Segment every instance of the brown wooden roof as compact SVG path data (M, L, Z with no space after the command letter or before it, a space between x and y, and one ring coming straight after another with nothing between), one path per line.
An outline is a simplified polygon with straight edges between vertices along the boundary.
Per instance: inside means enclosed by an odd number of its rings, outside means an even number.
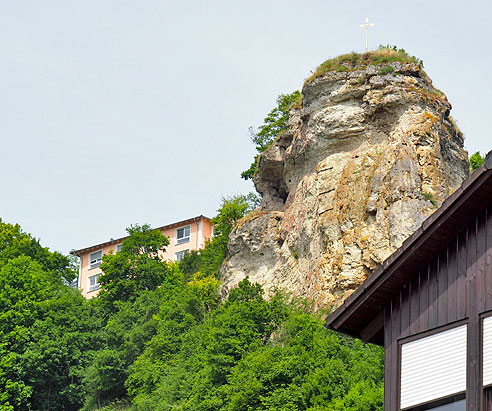
M75 255L80 257L81 255L94 250L99 249L106 246L120 243L129 236L125 236L120 238L115 239L105 242L96 244L82 249L76 250L71 251L70 254ZM202 219L210 221L210 218L201 215L199 216L177 222L159 227L156 228L161 231L163 230L191 223L198 220Z
M380 335L383 328L382 311L394 295L399 292L402 286L418 274L420 269L466 226L492 199L492 150L486 157L484 166L478 169L463 183L459 189L443 202L442 206L424 221L419 229L406 240L401 247L385 260L383 264L374 270L357 290L345 300L343 304L327 318L325 325L330 328L361 339L381 344L381 339L370 339L375 335ZM367 339L365 333L371 337Z

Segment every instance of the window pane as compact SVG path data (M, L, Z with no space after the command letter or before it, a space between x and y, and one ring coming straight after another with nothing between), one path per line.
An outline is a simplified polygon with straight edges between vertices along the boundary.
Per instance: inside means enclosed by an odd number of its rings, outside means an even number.
M91 262L102 258L102 251L97 251L99 252L92 253L90 256L90 258Z
M492 387L489 387L484 390L484 411L492 411Z
M492 384L492 315L483 319L482 328L483 326L483 386Z
M180 262L183 258L185 255L189 254L189 250L187 248L186 250L180 251L175 253L176 259L176 261Z
M466 400L463 400L449 404L444 405L433 408L427 408L428 410L443 411L465 411L466 409Z
M94 253L92 253L90 255L90 268L95 268L100 266L102 259L102 250Z
M463 325L406 343L401 346L401 409L413 407L419 404L430 403L438 399L466 391L466 357L467 327Z
M100 287L99 280L98 282L99 277L99 274L89 277L89 292L92 291L98 290Z
M177 237L176 243L179 244L181 244L190 241L190 226L185 226L187 227L184 227L177 229L176 233Z

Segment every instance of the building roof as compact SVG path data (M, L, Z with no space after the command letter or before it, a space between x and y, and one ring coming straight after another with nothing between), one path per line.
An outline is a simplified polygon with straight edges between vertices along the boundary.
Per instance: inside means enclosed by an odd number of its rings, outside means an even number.
M385 307L404 285L417 275L421 269L481 211L489 204L492 198L492 151L485 157L485 164L474 172L468 179L464 181L460 188L443 202L442 206L424 221L419 229L406 240L401 247L385 260L382 265L375 269L358 289L344 301L344 303L327 318L325 325L330 328L361 339L370 342L382 345L383 313Z
M121 242L129 236L126 236L115 239L112 239L106 242L100 243L90 246L77 250L73 250L69 253L80 257L81 255L86 253L90 251L96 250L106 246L122 243ZM205 216L202 215L195 217L184 220L155 228L161 231L167 229L180 226L194 222L201 219L209 220L211 219Z

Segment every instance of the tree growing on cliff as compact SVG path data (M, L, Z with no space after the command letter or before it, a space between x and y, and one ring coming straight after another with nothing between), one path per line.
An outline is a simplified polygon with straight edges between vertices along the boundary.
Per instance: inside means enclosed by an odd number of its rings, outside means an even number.
M220 267L226 256L228 238L235 223L259 205L259 197L253 193L245 195L237 195L222 198L222 202L217 215L210 220L214 227L214 236L206 245L203 250L195 250L184 256L179 265L180 270L189 278L193 273L200 272L210 275L216 275Z
M484 163L484 158L481 156L479 150L470 157L470 165L471 171L473 171L477 169L483 165Z
M252 141L255 145L258 153L255 157L254 160L249 169L242 172L241 177L246 180L253 178L257 171L257 163L260 155L267 149L268 149L275 140L286 128L289 116L289 109L295 104L300 102L302 98L301 93L297 90L289 94L280 94L276 100L277 105L267 116L264 120L264 123L256 130L252 127L249 128L250 136Z

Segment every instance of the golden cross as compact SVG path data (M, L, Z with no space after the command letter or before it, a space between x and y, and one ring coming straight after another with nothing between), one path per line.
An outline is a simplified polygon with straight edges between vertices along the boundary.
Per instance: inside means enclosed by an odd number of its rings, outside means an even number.
M367 53L368 51L368 28L376 25L372 24L374 23L369 23L369 19L367 17L366 20L365 24L361 24L360 27L364 28L364 26L366 30L366 34L365 47Z

